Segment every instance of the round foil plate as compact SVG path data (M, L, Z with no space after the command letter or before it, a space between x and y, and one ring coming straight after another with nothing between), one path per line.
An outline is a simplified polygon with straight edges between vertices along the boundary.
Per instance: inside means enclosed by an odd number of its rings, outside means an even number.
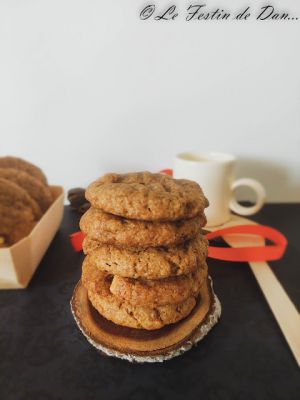
M131 362L161 362L177 356L185 352L200 341L210 330L217 322L221 314L221 306L219 301L213 290L211 277L209 277L202 285L198 302L189 316L182 320L174 324L169 325L157 330L150 331L141 329L135 329L119 326L101 316L94 308L91 304L88 298L87 292L80 280L75 288L71 301L71 309L75 320L79 328L88 341L98 350L106 355L128 360Z

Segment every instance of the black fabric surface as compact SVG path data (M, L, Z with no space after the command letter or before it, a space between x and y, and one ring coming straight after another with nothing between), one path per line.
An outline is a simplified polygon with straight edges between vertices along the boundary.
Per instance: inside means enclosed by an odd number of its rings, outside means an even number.
M0 400L83 399L133 399L198 399L216 400L251 399L284 399L291 400L300 398L300 376L298 367L247 264L238 264L209 260L209 269L214 282L215 289L223 308L221 320L198 346L182 356L161 364L131 364L125 361L99 355L88 343L79 331L71 315L69 304L73 288L80 276L82 254L74 253L69 244L68 235L78 229L78 215L66 208L62 225L33 278L27 290L0 291ZM254 219L261 223L275 227L284 233L290 242L284 259L270 264L296 306L300 308L299 280L300 276L300 204L267 205Z

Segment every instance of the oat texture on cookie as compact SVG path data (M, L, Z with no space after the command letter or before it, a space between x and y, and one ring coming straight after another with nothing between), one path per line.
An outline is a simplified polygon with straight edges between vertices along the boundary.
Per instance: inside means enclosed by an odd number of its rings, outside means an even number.
M106 212L123 217L140 220L157 221L172 221L186 218L190 218L203 213L204 208L208 206L208 201L204 195L199 185L195 182L183 179L174 179L169 176L161 174L153 174L149 172L135 172L137 173L119 174L110 173L105 175L89 185L86 191L86 197L95 208L99 208Z

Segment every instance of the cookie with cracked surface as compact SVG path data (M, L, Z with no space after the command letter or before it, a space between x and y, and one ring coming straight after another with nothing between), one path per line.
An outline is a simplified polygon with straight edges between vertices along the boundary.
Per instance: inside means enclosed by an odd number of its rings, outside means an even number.
M102 243L110 244L118 246L131 247L169 246L182 243L197 236L201 232L201 228L207 223L204 214L196 216L190 219L168 222L156 222L126 219L121 217L106 213L101 210L91 207L82 217L80 221L80 227L83 232L90 237Z
M183 179L174 179L169 176L161 174L155 174L148 172L138 172L134 173L121 174L111 173L105 175L89 185L86 191L86 198L95 208L99 208L108 213L132 219L136 219L152 221L165 221L176 220L194 217L202 212L208 205L208 201L204 195L200 187L196 182Z
M21 187L15 183L11 182L7 179L0 177L1 180L0 201L1 204L15 208L15 204L17 204L19 208L19 203L22 202L27 206L31 208L35 220L39 220L42 215L41 209L35 200Z
M199 291L200 287L207 275L207 267L206 264L201 268L197 268L194 272L187 275L183 275L176 277L160 279L161 280L150 280L126 278L115 275L113 278L110 288L111 293L122 300L127 302L135 306L149 306L153 307L171 304L177 304L182 302L191 296L195 296Z
M99 268L115 275L131 278L141 278L155 280L175 276L185 275L195 271L198 266L202 266L205 262L207 255L207 240L199 235L195 238L185 242L176 246L164 247L132 248L119 247L107 244L103 244L86 236L83 242L83 249L84 253L89 255L91 261Z
M1 223L0 228L1 245L6 247L11 245L28 235L33 228L36 222L36 217L32 203L33 201L27 193L17 185L5 179L0 178L0 219Z
M13 168L26 172L31 176L36 178L45 185L47 185L47 179L43 172L40 168L29 162L20 158L11 156L6 156L4 157L0 157L0 168Z
M36 178L30 175L26 172L13 168L0 168L0 177L8 180L18 185L22 188L35 200L39 207L41 213L44 213L48 208L52 202L52 194L49 187L43 184Z
M186 300L181 303L163 306L158 306L153 308L145 306L133 306L129 303L123 301L119 299L110 292L110 287L112 279L112 275L98 269L92 264L84 261L83 263L82 282L88 292L88 296L90 301L95 308L102 316L118 325L139 329L153 330L162 328L163 326L174 323L186 317L193 309L196 304L196 296L191 296Z

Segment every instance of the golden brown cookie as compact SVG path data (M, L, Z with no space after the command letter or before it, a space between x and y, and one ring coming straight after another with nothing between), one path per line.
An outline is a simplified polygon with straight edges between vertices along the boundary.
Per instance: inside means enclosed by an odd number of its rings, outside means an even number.
M111 293L122 300L127 302L135 306L147 306L152 307L173 304L177 304L182 302L191 296L196 296L203 281L207 276L207 268L206 264L201 268L197 268L197 270L187 275L182 275L178 277L166 278L158 280L150 280L126 278L115 275L113 278L110 288Z
M203 264L207 256L207 240L199 235L197 237L176 246L166 247L131 248L119 247L107 244L103 244L86 236L83 242L83 249L85 254L89 254L90 260L99 268L115 275L131 278L159 279L191 273L196 270L197 266Z
M36 178L44 184L47 185L47 179L46 177L40 168L36 166L29 162L17 157L7 156L3 157L0 157L0 168L12 168L20 170L26 172L31 176Z
M36 222L36 219L32 204L33 201L27 193L27 192L15 184L5 179L0 178L0 234L2 246L10 246L29 234Z
M9 206L14 207L15 202L18 202L21 197L24 204L30 207L33 213L35 220L39 220L42 215L41 210L39 206L35 200L21 187L13 182L10 182L8 179L0 178L2 182L3 187L3 191L0 195L2 199L2 204ZM7 186L7 191L5 192L4 186ZM10 184L8 188L7 183L11 183Z
M39 207L41 213L44 213L48 208L52 202L52 195L49 187L41 183L41 181L25 172L17 169L11 168L0 168L0 177L8 180L18 185L22 188L35 200Z
M143 306L134 306L119 299L110 292L110 287L112 279L112 275L106 273L98 269L92 264L84 261L83 266L82 281L88 292L89 299L93 305L102 316L118 325L139 329L153 330L158 329L166 325L177 322L187 316L192 310L196 303L196 299L193 295L182 303L163 306L158 306L154 308Z
M132 219L136 219L152 221L168 221L194 217L203 212L204 208L208 206L208 201L205 197L200 187L196 182L180 179L174 179L169 176L161 174L153 174L149 172L136 172L138 173L119 174L111 173L105 175L88 186L86 193L86 198L95 208L99 208L108 213Z
M102 243L110 244L120 246L131 247L168 246L181 243L193 238L201 232L201 228L207 223L204 214L189 219L170 222L155 222L132 220L116 216L91 207L82 217L80 221L80 227L83 232L90 237Z

